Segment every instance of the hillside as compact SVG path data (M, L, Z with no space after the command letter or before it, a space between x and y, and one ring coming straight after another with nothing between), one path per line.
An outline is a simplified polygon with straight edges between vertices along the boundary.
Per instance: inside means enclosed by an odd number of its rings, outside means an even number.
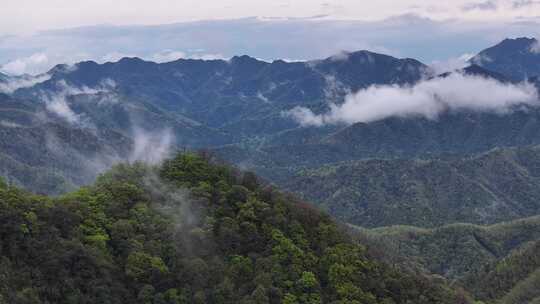
M143 164L119 165L99 178L95 184L58 198L33 195L5 184L0 185L0 303L295 303L468 303L466 296L448 289L443 280L417 274L399 272L370 256L364 246L356 245L329 217L302 203L269 187L261 186L253 174L237 172L228 167L214 163L203 155L183 154L167 161L160 167L150 167Z
M529 242L540 240L540 217L533 217L487 226L467 224L453 224L430 229L407 226L394 226L372 229L359 228L355 226L353 232L368 243L378 244L378 248L390 263L413 268L419 267L430 272L444 276L451 279L464 279L477 273L485 267L491 271L496 268L487 266L500 261ZM484 290L493 292L496 290L487 288ZM483 290L479 286L478 290Z
M538 63L540 59L540 52L538 52L538 41L533 38L519 38L515 39L507 39L494 46L482 51L469 61L493 71L500 73L518 81L532 77L540 76L540 67Z
M373 245L377 253L388 263L410 269L417 269L441 275L454 281L457 286L461 285L474 295L476 299L488 303L510 304L519 303L532 303L538 296L538 275L540 268L538 249L540 242L540 216L487 226L464 224L454 224L431 229L426 229L408 226L396 226L373 229L367 229L351 226L350 232L364 243Z
M540 299L540 291L538 287L540 284L540 241L534 241L525 245L503 259L488 265L476 273L471 274L466 281L471 290L477 294L479 299L486 301L499 301L506 304L521 303L537 303Z
M540 214L540 147L496 149L489 152L470 156L444 156L422 160L414 159L393 159L386 160L376 159L339 163L301 171L294 177L283 183L285 189L299 193L306 199L317 203L333 215L346 222L365 227L378 227L396 225L411 225L421 227L435 227L447 224L460 222L480 224L491 224Z

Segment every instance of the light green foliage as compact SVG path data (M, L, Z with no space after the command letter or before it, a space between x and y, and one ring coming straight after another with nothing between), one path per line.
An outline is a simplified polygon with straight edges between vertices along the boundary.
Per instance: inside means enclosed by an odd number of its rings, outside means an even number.
M237 303L287 303L310 304L335 303L408 303L417 298L431 299L420 303L455 303L456 294L442 282L435 282L415 274L401 273L365 255L364 248L353 243L330 218L311 207L273 189L261 186L252 175L245 176L226 166L214 163L205 155L186 154L167 161L160 167L148 167L142 164L120 165L100 177L94 185L55 199L29 194L12 187L0 190L0 300L9 303L113 303L185 304L192 303L232 304Z

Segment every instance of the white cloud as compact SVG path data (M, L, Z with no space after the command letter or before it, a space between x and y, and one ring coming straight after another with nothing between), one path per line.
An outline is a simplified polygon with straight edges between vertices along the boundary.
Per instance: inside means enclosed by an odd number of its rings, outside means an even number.
M194 54L188 57L190 59L209 60L227 60L231 59L221 54L202 54L198 53L200 54Z
M488 63L493 61L493 59L488 56L484 54L480 54L476 55L472 58L469 60L474 64L482 66L484 63Z
M57 91L53 92L41 92L40 97L45 104L48 111L57 115L69 123L84 126L86 126L84 121L82 121L82 115L74 112L70 107L68 99L71 96L83 94L91 95L109 92L117 86L114 81L110 79L104 79L98 87L94 88L90 88L85 86L81 87L72 87L63 80L56 83Z
M51 64L47 55L43 53L36 53L26 57L20 58L10 61L5 64L1 66L0 71L10 74L18 75L25 74L35 74L40 73L49 68Z
M69 106L65 95L58 94L60 95L53 95L55 96L45 98L46 106L47 110L56 114L60 117L64 119L71 124L75 124L80 122L80 115L76 114Z
M330 57L331 60L336 62L345 61L349 59L350 53L346 51L341 51L336 54Z
M431 63L430 67L435 74L441 74L446 72L450 72L465 68L469 65L469 60L475 56L472 54L467 53L457 57L453 57L446 60L436 60Z
M149 164L158 164L171 155L173 144L174 146L174 136L171 130L167 129L157 132L149 132L139 128L135 128L133 134L134 146L129 158L129 162L142 161Z
M531 52L536 54L540 54L540 42L538 41L535 42L531 45L530 50Z
M38 76L33 77L33 76L10 77L4 82L0 82L0 92L3 93L10 94L18 89L22 88L31 87L37 84L48 80L51 76L47 74L43 74Z
M138 57L148 60L166 61L178 57L200 59L224 59L244 54L270 61L277 59L290 58L304 61L326 58L344 50L349 51L368 50L400 57L414 58L427 62L460 56L465 53L475 53L508 37L535 36L540 37L540 19L526 19L492 22L479 22L456 20L438 21L412 14L408 14L384 20L372 21L318 19L314 20L295 19L261 20L254 17L236 20L204 21L151 26L113 26L107 25L39 32L31 35L0 37L0 65L8 64L13 73L42 73L59 63L72 63L84 60L93 60L98 62L115 61L123 57ZM24 63L31 57L43 60L38 64Z
M499 83L498 81L477 76L468 76L458 73L454 73L447 77L425 80L411 87L389 86L373 86L348 96L342 105L330 104L330 112L318 115L308 109L299 107L283 114L296 119L302 126L320 126L326 124L351 124L361 122L367 123L391 117L403 117L420 116L435 120L442 111L457 111L462 110L503 112L511 110L514 105L525 104L536 106L540 105L536 89L532 84L526 83L516 85Z
M123 53L114 51L110 53L108 53L106 54L99 59L98 62L104 63L107 62L116 62L123 58L128 57L136 57L136 55L132 54Z
M186 57L186 55L184 52L178 51L169 50L165 50L154 54L149 58L148 59L155 62L161 63L174 61Z
M498 9L498 6L496 2L491 0L487 0L487 1L480 2L476 2L468 3L462 6L462 10L467 11L475 10L486 11L493 11Z

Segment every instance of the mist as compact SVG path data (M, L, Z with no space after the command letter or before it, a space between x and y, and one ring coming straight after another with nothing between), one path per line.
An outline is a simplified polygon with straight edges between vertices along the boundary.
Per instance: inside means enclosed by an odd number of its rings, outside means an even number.
M84 115L76 113L72 110L67 99L71 96L78 95L92 95L111 92L116 87L116 83L109 79L104 79L99 86L95 88L90 88L85 86L81 87L75 87L68 84L64 81L60 81L55 84L57 89L56 91L43 91L39 93L39 99L43 101L45 104L47 111L55 114L69 123L74 125L77 124L83 126L89 126L87 121L83 121Z
M37 76L25 76L9 77L2 82L0 82L0 93L10 94L21 88L31 87L39 83L49 80L51 76L48 74L42 74Z
M174 135L170 129L166 129L159 131L150 132L135 126L133 134L133 149L128 159L130 162L141 161L151 165L157 165L170 156L173 150L172 148L175 141Z
M290 117L303 126L321 126L329 124L342 124L367 123L393 117L424 117L430 119L436 119L442 113L446 111L458 111L465 110L481 112L491 112L504 113L512 110L515 106L522 105L536 106L540 105L536 88L531 83L510 84L478 76L465 75L461 73L455 72L446 77L442 77L424 80L413 86L399 86L395 85L373 86L346 96L345 101L341 104L330 102L330 109L327 113L317 114L305 107L297 107L283 113L285 117Z

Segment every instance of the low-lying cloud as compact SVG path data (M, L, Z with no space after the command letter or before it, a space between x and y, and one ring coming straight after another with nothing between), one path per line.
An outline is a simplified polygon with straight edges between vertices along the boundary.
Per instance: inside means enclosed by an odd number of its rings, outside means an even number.
M49 80L51 76L48 74L42 74L37 76L28 76L10 77L5 80L5 82L0 82L0 93L10 94L17 90L21 88L31 87L39 83Z
M540 54L540 42L538 41L536 41L531 45L530 50L531 52L535 54Z
M15 75L28 74L37 74L43 72L50 67L51 63L47 54L43 53L35 53L29 56L18 58L7 63L1 66L0 70L6 73Z
M436 119L441 112L462 110L479 111L503 112L510 111L514 107L522 104L536 106L540 105L536 88L530 83L512 84L501 83L495 80L477 76L471 76L458 73L453 73L447 77L424 80L413 86L399 86L395 85L379 86L373 86L347 96L342 104L330 103L330 109L327 113L316 114L309 109L302 107L298 107L284 113L285 116L291 117L304 126L320 126L328 124L350 124L362 122L367 123L391 117L424 117L430 119Z
M175 142L175 138L171 130L167 129L159 131L150 132L136 127L134 130L132 137L134 142L133 149L129 158L129 162L141 161L153 165L161 163L164 160L171 155Z
M475 55L468 53L466 53L457 57L453 57L446 60L436 60L431 63L430 66L436 76L437 75L442 74L447 72L451 72L462 69L466 67L470 64L469 62Z
M48 91L41 93L40 99L45 103L46 109L50 112L55 114L69 123L74 124L84 125L81 114L75 113L71 108L68 100L69 96L80 95L80 94L91 95L109 92L114 89L116 85L114 81L109 79L104 79L99 86L95 88L90 88L85 86L81 87L77 87L71 86L64 81L63 80L56 83L57 91L53 92Z

